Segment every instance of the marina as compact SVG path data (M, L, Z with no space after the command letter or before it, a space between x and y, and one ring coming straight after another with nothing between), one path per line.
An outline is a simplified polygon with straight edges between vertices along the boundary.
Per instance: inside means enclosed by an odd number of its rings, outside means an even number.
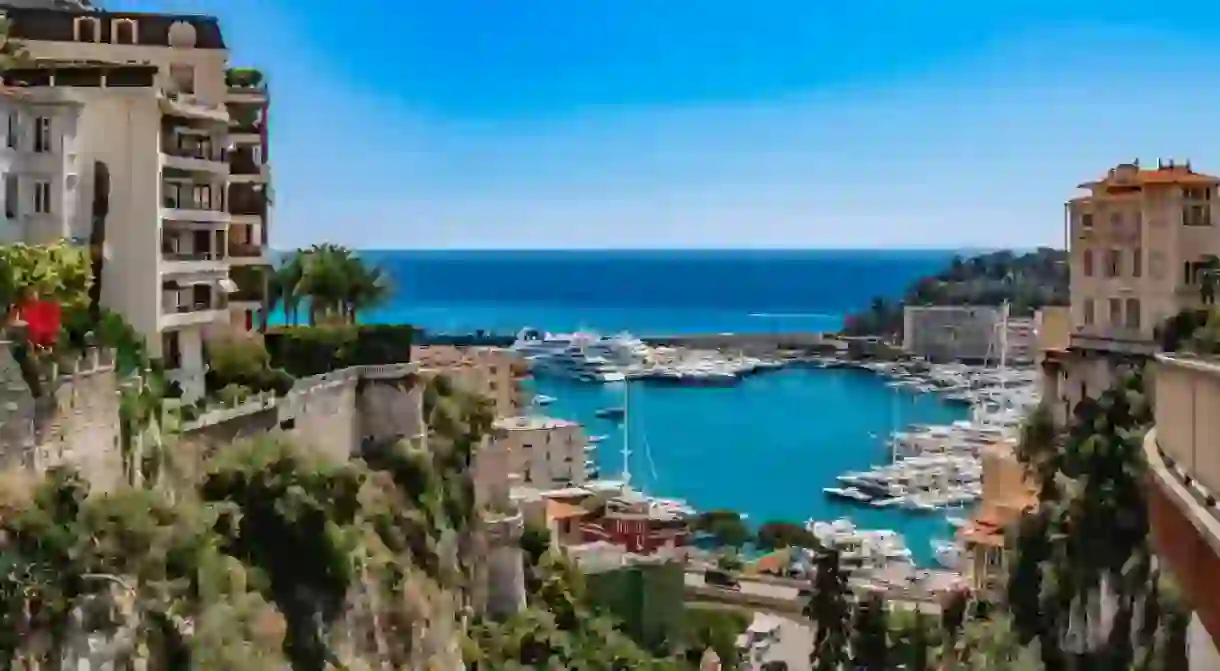
M606 338L587 331L559 336L526 329L513 346L537 371L535 382L561 412L569 409L599 441L617 441L622 431L633 430L645 447L654 442L644 461L637 458L635 474L652 491L685 499L698 509L734 509L756 522L807 518L857 524L894 541L917 566L959 567L962 553L954 539L982 494L981 452L989 445L1016 438L1022 418L1038 400L1036 370L1008 367L1003 359L978 365L931 363L916 359L897 361L861 361L778 352L767 359L717 351L648 345L626 333ZM624 416L615 371L648 402L643 415ZM666 384L692 371L701 371L706 380ZM862 406L838 405L859 398L871 399ZM616 467L599 462L599 472L616 472ZM767 450L741 449L762 442ZM859 549L872 557L882 551ZM682 388L705 387L697 393Z

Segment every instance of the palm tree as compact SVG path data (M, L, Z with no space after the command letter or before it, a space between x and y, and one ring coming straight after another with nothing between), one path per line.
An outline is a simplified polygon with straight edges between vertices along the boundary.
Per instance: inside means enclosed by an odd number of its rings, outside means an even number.
M380 267L366 265L363 260L355 256L351 256L346 259L348 274L347 292L343 304L344 316L347 323L356 324L359 311L373 307L385 301L390 292L388 276Z
M283 305L286 319L289 324L296 324L301 297L299 289L304 273L304 250L297 250L290 255L279 267L274 270L270 278L267 297L267 305L264 311L265 317L278 306Z

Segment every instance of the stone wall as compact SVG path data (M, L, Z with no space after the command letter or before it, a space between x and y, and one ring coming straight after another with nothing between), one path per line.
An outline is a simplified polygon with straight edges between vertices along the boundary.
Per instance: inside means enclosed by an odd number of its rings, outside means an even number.
M11 352L11 343L0 340L0 468L20 467L40 473L59 465L70 465L87 475L95 487L104 490L112 488L123 480L123 463L119 425L119 397L112 352L92 349L78 359L49 365L44 370L41 397L35 398Z

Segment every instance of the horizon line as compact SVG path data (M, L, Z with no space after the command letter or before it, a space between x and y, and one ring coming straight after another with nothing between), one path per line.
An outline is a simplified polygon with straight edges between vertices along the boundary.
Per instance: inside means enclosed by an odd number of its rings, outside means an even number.
M1047 245L1026 246L949 247L505 247L501 248L489 247L350 247L354 251L399 252L469 252L492 253L517 252L667 252L699 253L706 252L922 252L992 253L1005 251L1027 253L1045 249L1056 251L1067 251L1060 247ZM291 247L283 248L271 247L273 252L292 252L305 247Z

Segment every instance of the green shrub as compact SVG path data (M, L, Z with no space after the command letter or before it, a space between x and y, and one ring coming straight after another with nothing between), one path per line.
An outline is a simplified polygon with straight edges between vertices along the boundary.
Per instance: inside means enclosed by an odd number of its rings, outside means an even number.
M272 364L297 377L317 375L356 365L377 365L409 362L414 327L406 325L363 325L359 326L330 325L317 327L301 326L281 327L266 333L265 340Z
M285 371L269 368L271 358L264 344L257 336L250 334L228 334L209 339L205 346L208 363L208 370L205 376L205 384L209 393L215 394L235 384L257 392L271 391L280 396L287 394L294 382L294 378Z

